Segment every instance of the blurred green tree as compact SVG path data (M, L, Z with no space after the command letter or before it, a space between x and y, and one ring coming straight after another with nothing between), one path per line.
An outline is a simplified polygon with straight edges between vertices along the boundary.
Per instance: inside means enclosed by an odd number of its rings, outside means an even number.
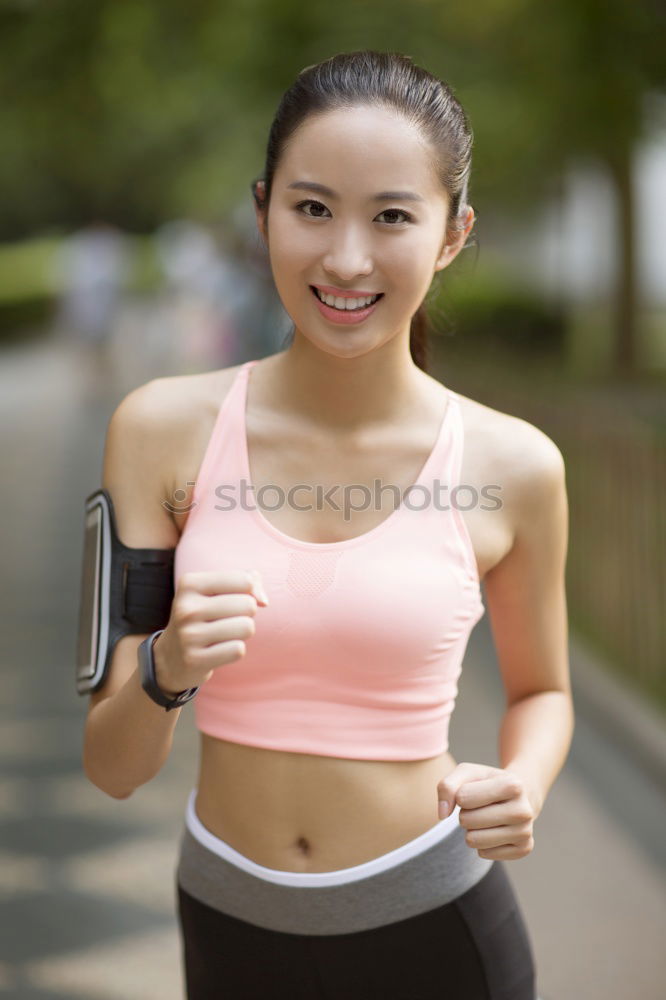
M662 40L665 15L660 0L564 0L548 5L533 0L478 0L473 4L443 4L438 0L339 0L333 12L325 0L188 0L133 0L50 0L7 0L0 7L2 131L0 238L7 240L55 228L70 228L104 215L130 231L148 231L166 217L183 214L207 219L221 216L247 194L247 182L261 170L267 131L278 97L300 69L338 51L369 47L403 51L450 83L470 114L475 137L474 207L499 206L523 215L557 187L571 157L593 154L605 163L614 181L619 203L621 264L616 292L615 364L619 372L629 373L635 364L635 217L631 178L631 155L643 127L642 102L645 92L666 87Z

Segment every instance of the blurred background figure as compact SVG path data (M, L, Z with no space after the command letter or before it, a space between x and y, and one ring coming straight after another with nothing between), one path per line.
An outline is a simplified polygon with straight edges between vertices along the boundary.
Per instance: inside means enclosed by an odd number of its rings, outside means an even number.
M118 305L130 273L129 241L117 227L101 219L95 219L87 226L64 238L54 258L55 284L61 291L56 313L56 325L80 358L84 376L94 388L112 375L111 348Z
M248 202L241 202L231 213L230 224L225 231L225 239L229 252L228 258L230 283L224 291L238 331L233 347L235 352L228 364L240 364L253 358L261 358L284 349L286 345L285 341L293 325L280 300L273 281L268 253L258 232L254 210Z
M234 332L224 308L215 308L219 285L227 285L225 261L218 251L214 238L207 228L192 220L178 219L165 222L158 227L154 235L154 243L157 260L164 283L163 287L170 321L174 328L172 344L175 353L174 362L180 371L198 371L212 367L214 358L227 356Z
M173 361L174 371L193 372L236 365L255 357L263 357L276 351L288 329L290 321L274 288L267 257L260 244L253 212L240 205L226 224L208 228L188 219L172 220L159 226L154 235L155 252L164 283L165 309L164 321L172 326Z

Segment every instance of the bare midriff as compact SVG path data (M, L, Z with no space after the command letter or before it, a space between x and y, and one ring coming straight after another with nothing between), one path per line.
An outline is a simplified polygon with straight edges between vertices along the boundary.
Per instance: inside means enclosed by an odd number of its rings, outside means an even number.
M437 786L457 764L448 751L434 758L412 761L382 761L347 759L271 750L224 741L201 732L201 756L195 810L200 821L210 832L256 863L275 869L302 872L329 871L359 865L405 844L438 823Z

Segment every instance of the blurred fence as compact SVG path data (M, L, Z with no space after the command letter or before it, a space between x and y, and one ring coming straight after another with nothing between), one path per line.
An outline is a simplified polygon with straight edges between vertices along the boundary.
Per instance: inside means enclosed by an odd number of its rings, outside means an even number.
M666 704L666 442L663 437L635 427L611 430L585 423L573 435L570 428L554 429L566 462L570 507L571 538L567 570L567 583L572 619L631 678Z
M439 345L431 372L446 384L487 405L530 421L555 441L565 460L570 523L566 576L569 621L602 655L610 667L666 708L666 399L660 386L581 384L552 368L528 366L514 358L512 365L498 355L483 359L455 356L446 345Z

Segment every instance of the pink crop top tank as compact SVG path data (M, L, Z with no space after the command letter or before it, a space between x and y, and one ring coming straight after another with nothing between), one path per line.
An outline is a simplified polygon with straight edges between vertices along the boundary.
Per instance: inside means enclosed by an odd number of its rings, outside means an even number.
M174 586L184 572L222 569L258 569L271 604L257 609L254 634L246 639L246 656L215 669L193 700L196 724L202 732L227 741L271 749L355 759L412 760L435 757L448 748L448 729L469 634L484 612L475 557L463 517L451 500L451 488L459 482L463 444L463 426L457 394L452 390L434 448L401 504L375 528L348 540L314 544L285 535L265 518L251 487L245 417L248 376L257 360L243 363L221 405L192 496L193 505L175 551ZM276 491L269 489L266 508L275 503ZM433 502L433 478L443 484ZM244 504L238 486L247 483Z

